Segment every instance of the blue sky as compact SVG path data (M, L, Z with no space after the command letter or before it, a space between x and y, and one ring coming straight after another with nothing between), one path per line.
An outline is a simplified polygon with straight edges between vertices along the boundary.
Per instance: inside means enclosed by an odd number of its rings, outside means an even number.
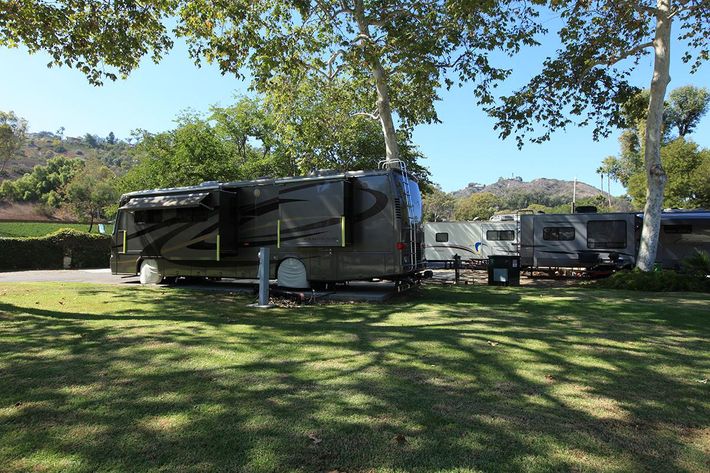
M189 108L204 112L213 104L229 105L236 94L247 93L247 83L219 73L219 69L208 65L198 69L188 57L186 48L178 42L175 48L158 66L147 60L127 79L96 87L89 84L81 73L67 68L46 68L49 58L43 54L29 55L25 50L0 48L0 110L12 110L29 121L31 131L54 130L64 125L66 136L80 136L88 132L105 137L111 130L119 137L128 137L131 130L142 128L151 131L167 130L173 126L173 120L180 111ZM590 128L573 128L554 134L550 142L538 145L529 143L520 151L512 138L501 142L493 128L493 121L477 108L470 86L441 92L442 101L436 105L442 124L418 126L413 139L428 158L424 163L431 170L433 180L448 192L464 187L468 182L491 183L501 177L520 176L526 180L543 177L580 180L599 186L599 177L595 172L603 157L618 153L618 132L601 142L593 142ZM503 90L509 90L522 84L538 70L544 57L554 52L555 37L550 37L542 47L527 51L514 59L514 75ZM681 45L674 44L670 89L687 84L710 86L710 65L706 66L693 76L688 73L688 67L680 61ZM641 87L649 87L653 61L647 57L632 78ZM705 117L691 138L705 147L710 147L710 117ZM612 193L623 194L622 186L612 183Z

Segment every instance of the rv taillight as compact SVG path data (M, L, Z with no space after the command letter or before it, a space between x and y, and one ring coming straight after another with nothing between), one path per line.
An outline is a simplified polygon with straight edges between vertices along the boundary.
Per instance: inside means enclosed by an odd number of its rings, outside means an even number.
M397 242L396 245L395 244L397 250L404 250L406 247L405 243L401 242Z

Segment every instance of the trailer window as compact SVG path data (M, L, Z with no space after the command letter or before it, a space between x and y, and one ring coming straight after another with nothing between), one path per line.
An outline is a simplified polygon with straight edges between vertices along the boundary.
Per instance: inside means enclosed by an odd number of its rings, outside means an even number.
M575 231L573 227L543 227L543 240L562 241L571 241L575 239Z
M692 234L692 225L663 225L663 229L664 233L671 234Z
M626 236L627 232L626 221L622 220L593 220L588 222L587 227L587 247L591 249L607 248L620 249L626 247Z
M449 238L449 237L448 233L436 233L435 237L435 241L438 242L448 242Z
M488 230L486 233L486 239L490 241L515 241L515 232L512 230Z

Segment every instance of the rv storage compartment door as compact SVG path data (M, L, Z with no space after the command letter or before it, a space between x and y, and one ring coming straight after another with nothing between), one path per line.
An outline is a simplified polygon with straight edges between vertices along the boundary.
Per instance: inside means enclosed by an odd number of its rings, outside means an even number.
M222 255L236 254L238 250L238 202L236 192L223 190L219 192L219 226L220 246L219 250Z
M281 184L279 188L279 217L277 227L277 246L282 248L297 247L344 247L349 243L350 221L347 217L350 200L350 184L346 179L328 181L320 180L294 182Z

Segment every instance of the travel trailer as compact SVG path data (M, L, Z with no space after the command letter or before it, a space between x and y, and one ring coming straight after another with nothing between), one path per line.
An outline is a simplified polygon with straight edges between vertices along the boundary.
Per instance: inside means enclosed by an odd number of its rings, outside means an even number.
M428 264L452 261L455 255L460 256L464 262L482 262L486 260L492 255L518 255L518 238L517 223L511 219L500 221L433 222L424 224L425 256Z
M563 267L590 268L609 266L620 268L629 268L635 265L640 242L643 214L631 213L579 213L575 214L548 214L522 215L520 222L521 243L520 248L521 266L532 268L559 268ZM656 260L657 264L666 269L679 269L683 260L697 250L710 251L710 211L665 211L661 218L661 229Z
M552 268L568 267L587 268L609 265L616 267L631 267L635 264L636 251L636 215L632 213L611 213L605 214L587 213L575 214L544 214L522 215L520 219L520 254L522 267L539 268L543 267Z
M270 247L269 275L282 287L307 288L312 284L360 280L383 279L399 281L412 278L424 268L421 198L417 183L409 177L403 163L383 169L370 171L337 172L323 171L309 176L222 183L213 182L191 187L150 190L129 193L122 196L113 233L111 268L113 274L141 275L141 282L157 282L178 277L212 277L257 278L259 247Z

